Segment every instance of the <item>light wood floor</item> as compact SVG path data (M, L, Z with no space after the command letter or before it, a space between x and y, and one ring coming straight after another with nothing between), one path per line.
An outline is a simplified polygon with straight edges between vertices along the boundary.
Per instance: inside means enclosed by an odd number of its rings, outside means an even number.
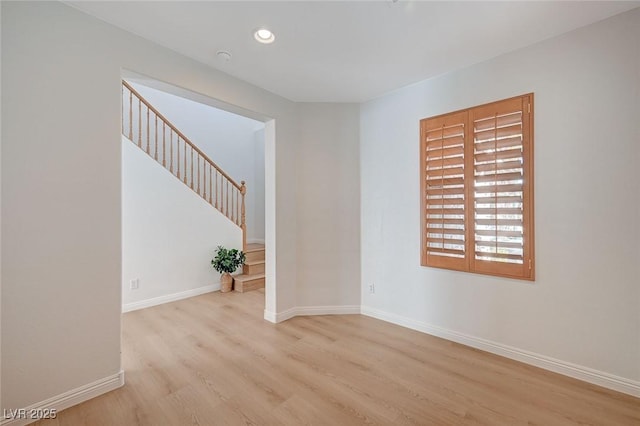
M417 424L428 425L505 424L563 425L567 424L640 425L640 400L470 348L360 315L299 317L277 325L262 321L264 291L245 293L213 293L123 315L123 363L127 384L122 388L59 413L58 419L40 422L45 426L64 425L298 425Z

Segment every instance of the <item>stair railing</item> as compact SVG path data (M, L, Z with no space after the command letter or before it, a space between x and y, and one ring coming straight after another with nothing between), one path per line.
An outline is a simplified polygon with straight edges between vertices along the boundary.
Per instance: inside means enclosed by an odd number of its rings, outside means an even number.
M246 227L245 202L246 186L244 180L239 184L226 173L156 109L127 82L122 80L122 135L126 137L234 223L241 228L243 237L243 249L246 249Z

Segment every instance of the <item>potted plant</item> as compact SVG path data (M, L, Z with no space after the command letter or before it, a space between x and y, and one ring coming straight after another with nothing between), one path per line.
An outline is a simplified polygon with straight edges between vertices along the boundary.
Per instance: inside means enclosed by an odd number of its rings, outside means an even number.
M246 257L242 251L235 249L228 249L222 246L218 246L216 252L215 258L211 262L214 269L218 272L222 274L220 282L221 284L221 292L228 292L232 290L233 286L233 278L230 274L236 271L241 266L244 264Z

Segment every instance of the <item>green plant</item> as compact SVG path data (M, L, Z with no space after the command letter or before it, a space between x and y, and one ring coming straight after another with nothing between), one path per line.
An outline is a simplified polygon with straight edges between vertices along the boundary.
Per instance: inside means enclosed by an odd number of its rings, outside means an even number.
M237 268L244 264L246 257L243 251L235 249L228 249L218 245L216 252L215 258L210 262L215 270L220 273L232 273L237 270Z

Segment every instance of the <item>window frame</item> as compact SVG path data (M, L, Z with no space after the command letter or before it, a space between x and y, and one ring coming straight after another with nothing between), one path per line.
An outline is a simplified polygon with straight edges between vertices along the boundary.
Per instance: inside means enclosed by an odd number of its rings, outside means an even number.
M512 97L426 118L420 120L420 178L421 262L422 266L530 281L535 281L534 181L534 93ZM522 211L523 245L522 264L476 259L475 220L476 212L474 194L475 181L474 168L475 164L474 151L475 146L474 117L483 111L504 107L509 104L514 105L517 101L521 101L522 143ZM433 122L447 123L447 119L464 124L464 258L455 258L439 255L427 256L427 130L433 131Z

